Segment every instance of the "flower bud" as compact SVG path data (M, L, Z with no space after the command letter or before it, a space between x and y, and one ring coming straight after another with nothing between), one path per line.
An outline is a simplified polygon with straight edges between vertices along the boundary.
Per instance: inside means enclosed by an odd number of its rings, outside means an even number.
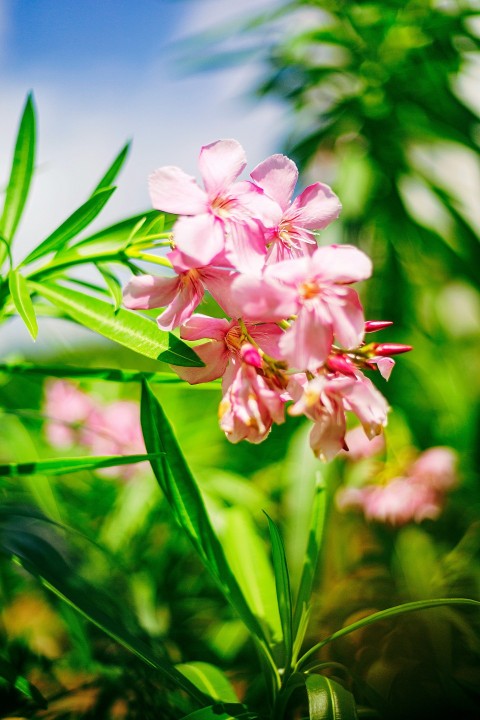
M241 358L245 363L251 366L258 368L262 368L262 358L260 354L259 350L249 343L245 343L241 348L240 352Z
M365 332L373 332L378 331L393 325L393 321L365 321Z
M340 373L355 377L355 366L351 359L343 355L334 354L336 355L331 355L327 358L326 365L328 369L334 372L340 372Z
M393 343L383 343L379 344L374 344L374 348L375 354L384 357L400 354L411 351L413 347L408 345Z

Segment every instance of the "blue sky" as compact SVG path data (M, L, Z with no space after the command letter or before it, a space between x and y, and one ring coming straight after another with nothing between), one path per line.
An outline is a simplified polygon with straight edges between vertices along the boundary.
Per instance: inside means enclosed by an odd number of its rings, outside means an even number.
M33 89L39 122L39 138L36 176L31 197L15 243L14 256L19 258L82 203L126 139L134 138L130 159L119 180L119 188L97 224L102 225L149 207L146 176L157 167L173 163L196 175L196 162L201 145L226 137L235 137L244 145L251 167L279 148L284 128L284 111L279 105L246 99L260 72L255 62L209 74L182 74L178 59L178 41L183 39L183 48L193 47L184 39L225 22L235 23L235 19L278 4L278 0L242 0L240 12L222 0L0 0L0 188L6 181L17 124L27 92ZM30 344L22 329L13 335L16 344ZM4 350L5 336L2 330L0 350Z

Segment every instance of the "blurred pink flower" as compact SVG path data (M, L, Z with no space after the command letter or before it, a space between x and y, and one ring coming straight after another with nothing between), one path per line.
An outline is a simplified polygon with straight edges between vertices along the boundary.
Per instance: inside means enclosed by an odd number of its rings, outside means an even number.
M47 419L45 430L48 441L55 447L64 448L71 446L77 442L80 436L82 426L88 419L95 409L95 405L91 398L70 382L58 379L59 380L48 380L45 384L45 402L44 409Z
M346 432L345 441L348 450L344 456L349 460L356 461L377 455L384 451L385 447L385 438L383 434L379 434L372 438L367 436L362 426L358 426Z
M451 448L445 447L433 447L422 453L409 469L409 476L418 483L421 483L439 492L444 492L453 488L457 484L458 480L456 472L457 456Z

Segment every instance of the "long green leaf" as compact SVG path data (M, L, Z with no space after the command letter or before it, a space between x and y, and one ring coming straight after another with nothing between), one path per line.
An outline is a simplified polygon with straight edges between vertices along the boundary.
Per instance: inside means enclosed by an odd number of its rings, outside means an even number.
M101 468L114 467L121 465L138 463L155 459L159 457L162 453L149 453L145 454L119 455L108 456L63 458L17 463L4 463L0 464L0 476L7 476L11 477L41 473L51 475L57 475L83 471L93 470Z
M298 661L297 668L305 667L308 660L323 647L337 639L349 634L368 625L406 613L420 611L443 606L456 605L473 606L480 610L480 601L466 598L439 598L441 599L415 601L390 608L370 615L352 624L342 628L315 645Z
M28 194L34 170L35 147L36 141L36 127L35 112L32 95L29 93L25 106L18 132L11 170L2 215L0 219L0 235L9 246L11 243L23 211ZM7 248L0 242L0 267L7 254Z
M296 600L293 622L294 653L294 659L300 650L305 634L309 617L311 604L311 596L320 553L325 525L326 511L326 491L324 481L318 476L315 489L315 494L313 502L309 533L303 568Z
M91 197L72 214L22 261L21 265L23 266L43 256L60 248L65 247L68 242L77 235L95 219L101 211L115 190L114 186L113 188L104 188L98 191Z
M309 710L309 716L310 720L357 720L358 716L356 710L355 701L353 695L338 683L326 677L320 675L312 674L306 678L306 687L308 696Z
M154 473L171 507L176 520L185 531L207 569L215 580L227 599L238 613L245 624L258 640L267 658L273 663L266 639L260 624L251 611L226 559L220 543L212 527L199 489L181 451L172 429L160 404L146 381L142 381L141 422L147 451L153 453L166 453L157 460L151 462Z
M279 612L281 620L285 655L284 663L286 669L290 669L293 651L292 605L290 583L285 551L282 539L279 531L276 525L269 516L265 513L267 517L272 547L273 566L274 570Z
M137 628L134 634L127 628L122 620L122 608L116 608L113 599L88 583L75 572L66 561L63 553L57 550L55 537L51 533L47 536L42 525L36 533L34 528L39 526L39 514L34 512L30 515L25 509L17 513L15 509L3 507L0 516L0 551L10 557L18 560L26 570L40 578L47 587L107 634L190 695L196 701L203 706L207 699L168 659L165 653L160 653L148 647L140 637L141 631ZM32 523L32 518L37 518L36 523Z
M111 187L118 175L128 155L131 145L130 141L125 144L113 161L112 163L93 191L92 195L95 195L100 190Z
M105 263L97 263L97 268L104 280L114 304L114 308L116 312L121 307L123 298L122 293L122 288L121 284L116 276Z
M200 690L209 696L216 700L228 703L238 703L238 698L226 675L218 668L208 663L202 662L191 662L176 665L176 669L180 671L186 677Z
M28 287L27 282L21 273L13 269L9 273L8 279L11 297L17 311L24 322L31 336L35 340L38 333L38 325L33 304Z
M109 381L122 383L139 382L144 378L151 383L181 385L196 391L203 389L219 390L219 383L215 381L197 386L190 385L172 372L141 372L134 370L121 370L117 368L88 368L65 365L38 365L27 362L19 363L11 362L0 363L0 373L7 373L11 375L36 375L63 378L80 378Z
M29 285L31 289L50 301L72 319L109 339L117 342L147 357L183 366L203 367L202 362L190 347L170 333L160 330L156 323L137 313L123 309L116 311L112 305L104 301L52 282L46 282L41 284L30 281Z

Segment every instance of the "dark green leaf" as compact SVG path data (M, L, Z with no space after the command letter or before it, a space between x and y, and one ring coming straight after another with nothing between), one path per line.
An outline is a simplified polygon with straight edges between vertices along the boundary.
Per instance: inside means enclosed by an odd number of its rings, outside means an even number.
M27 99L18 132L12 165L2 215L0 219L0 235L6 241L7 245L11 244L27 198L34 169L36 134L35 110L31 93ZM0 267L7 253L7 248L0 242Z
M29 287L40 295L50 301L72 319L96 332L137 352L151 358L173 363L173 357L177 365L198 367L204 365L190 347L170 333L160 330L156 323L137 313L124 309L116 311L112 305L104 301L52 282L36 283L29 281Z
M66 246L69 241L77 235L95 219L101 211L115 190L115 188L104 188L91 197L71 215L52 233L42 242L23 260L21 265L23 266L51 252Z
M75 472L93 470L101 468L114 467L121 465L138 463L155 459L159 457L159 453L149 454L119 455L90 457L72 457L17 463L4 463L0 464L0 476L8 476L12 477L17 476L39 474L57 475Z
M27 282L19 271L12 269L9 273L9 286L11 297L17 311L24 322L31 336L35 340L38 333L38 326L34 308L28 288Z
M217 704L208 706L183 717L182 720L257 720L258 716L256 714L250 713L244 705L237 703L233 704L217 703Z
M228 703L238 703L238 698L229 681L225 674L218 668L208 663L202 662L192 662L188 663L177 664L176 668L196 686L202 692L216 700Z
M357 716L355 701L353 695L338 683L326 677L320 675L310 674L306 680L306 687L308 696L309 710L309 716L310 720L357 720Z

